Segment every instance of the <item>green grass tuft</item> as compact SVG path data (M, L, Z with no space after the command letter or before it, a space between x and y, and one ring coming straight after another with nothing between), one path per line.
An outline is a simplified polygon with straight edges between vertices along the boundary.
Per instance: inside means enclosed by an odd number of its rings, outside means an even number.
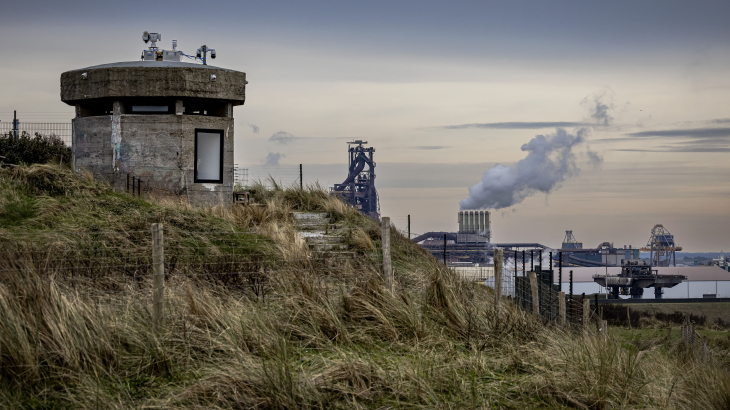
M480 284L464 282L423 250L393 229L391 239L396 283L393 291L385 288L381 272L381 226L315 186L254 190L258 206L196 209L174 200L134 197L114 192L107 186L57 166L37 165L0 170L0 250L0 408L219 408L283 409L298 408L421 409L430 408L572 408L589 409L630 408L727 409L730 380L726 366L689 360L673 343L636 344L620 339L570 333L540 321L506 301L495 311L492 291ZM296 235L290 211L324 211L356 233L349 239L356 251L348 257L310 251ZM150 224L160 222L165 225L165 319L159 330L152 326L150 252Z

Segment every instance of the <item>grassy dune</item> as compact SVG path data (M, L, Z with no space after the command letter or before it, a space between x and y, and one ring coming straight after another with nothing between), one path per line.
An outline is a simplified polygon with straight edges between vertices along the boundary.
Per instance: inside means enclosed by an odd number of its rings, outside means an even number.
M730 376L723 365L697 363L674 342L640 348L617 339L570 333L543 323L506 302L497 313L490 290L481 285L463 282L420 248L395 231L391 237L396 284L393 292L384 288L380 272L380 226L325 193L320 187L256 189L257 207L194 209L178 202L152 198L144 200L113 192L106 186L52 165L0 170L0 408L214 408L227 409L260 408L564 408L597 409L619 408L726 409L730 407ZM354 253L347 257L312 253L295 234L290 212L299 210L328 212L349 231L348 241ZM150 245L149 224L162 221L170 248L167 258L177 256L175 268L170 264L166 279L165 322L159 330L152 327L149 267L140 262L135 269L118 268L134 258L144 259ZM90 260L100 256L118 263L79 269L75 260ZM244 270L258 272L267 292L257 293ZM218 264L213 271L202 260Z

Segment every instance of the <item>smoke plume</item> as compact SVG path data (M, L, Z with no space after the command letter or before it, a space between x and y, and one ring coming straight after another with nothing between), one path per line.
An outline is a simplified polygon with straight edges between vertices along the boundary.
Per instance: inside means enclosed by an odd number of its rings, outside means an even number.
M588 149L586 152L588 159L589 164L594 168L599 169L602 165L604 160L602 155Z
M264 165L271 166L280 166L279 162L282 157L286 156L278 152L274 153L269 152L266 158Z
M548 193L558 187L568 177L572 176L577 170L573 148L585 140L588 129L582 128L573 135L559 127L553 135L538 135L522 146L521 150L527 152L527 156L512 166L506 166L499 164L484 172L481 181L469 188L469 197L460 201L461 210L478 209L497 209L506 208L520 203L526 198L538 192Z
M613 122L614 117L609 114L614 108L613 97L613 93L610 88L606 88L592 96L586 97L581 103L581 105L589 110L589 114L594 123L599 125L608 126Z
M299 138L289 133L284 131L280 131L273 134L269 137L268 141L278 144L285 145L293 142Z

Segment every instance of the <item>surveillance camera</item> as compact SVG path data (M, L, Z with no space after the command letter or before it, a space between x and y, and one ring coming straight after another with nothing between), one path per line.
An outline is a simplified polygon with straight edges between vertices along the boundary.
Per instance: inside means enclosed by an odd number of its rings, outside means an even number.
M215 82L217 78L215 74L211 74L210 76L210 80L211 82Z
M210 49L211 54L211 58L215 59L216 57L216 53L215 49Z
M197 49L196 53L196 57L199 58L201 57L201 54L202 52L200 48L198 49Z
M150 39L150 36L148 31L144 31L143 36L143 40L146 44Z

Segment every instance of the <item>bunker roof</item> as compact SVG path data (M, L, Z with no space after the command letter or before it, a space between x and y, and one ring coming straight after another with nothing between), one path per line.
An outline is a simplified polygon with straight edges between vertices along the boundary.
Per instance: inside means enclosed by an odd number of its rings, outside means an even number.
M207 65L173 61L128 61L101 65L68 71L61 74L61 100L71 106L84 101L102 99L131 98L188 98L225 101L237 105L242 105L245 100L246 73Z

